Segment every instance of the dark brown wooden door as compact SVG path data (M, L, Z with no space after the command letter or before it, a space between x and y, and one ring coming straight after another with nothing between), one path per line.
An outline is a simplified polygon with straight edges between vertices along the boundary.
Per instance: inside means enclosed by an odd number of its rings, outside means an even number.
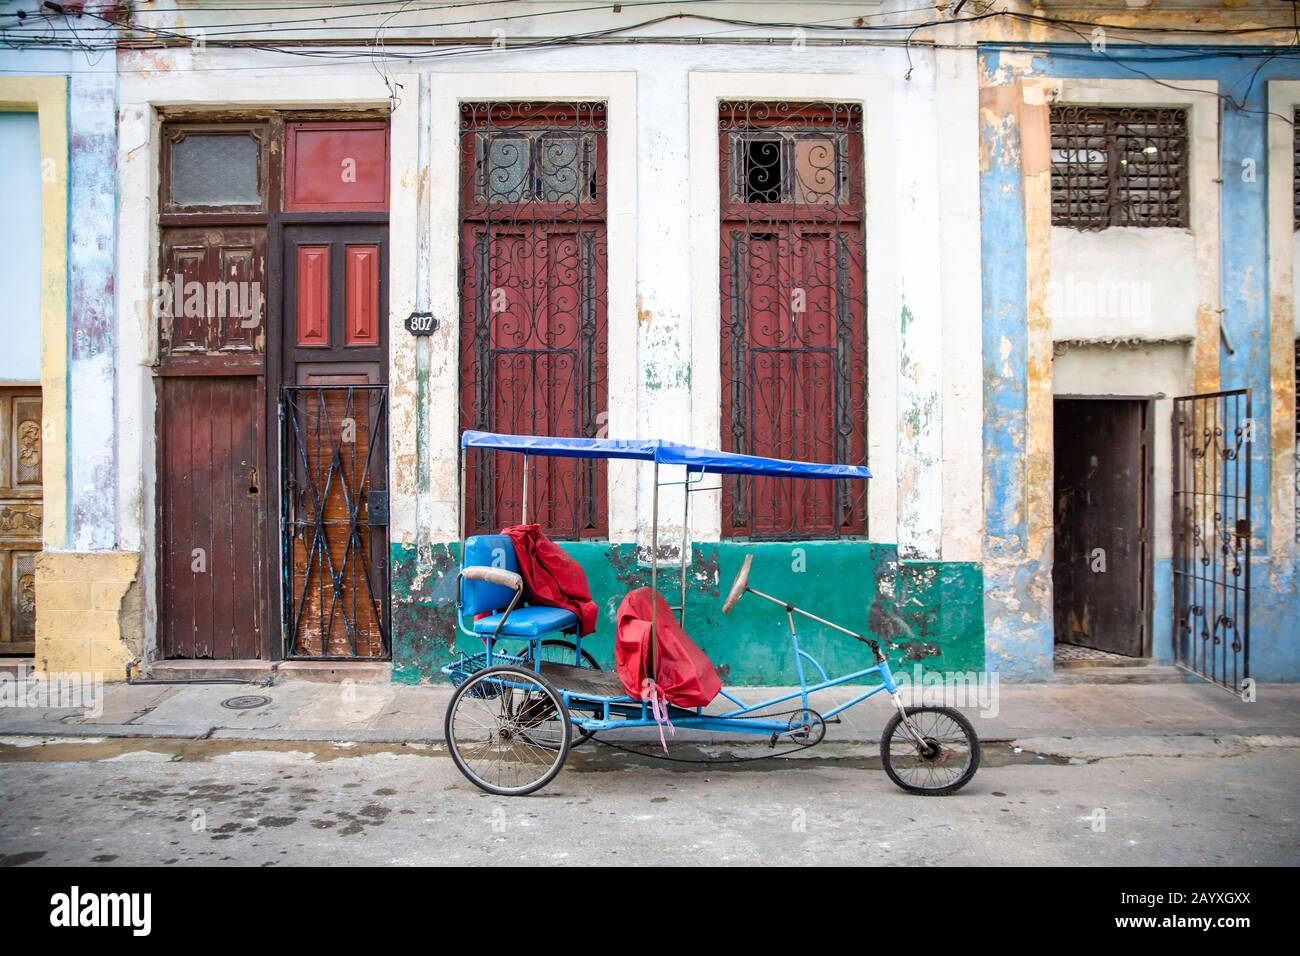
M160 321L160 353L157 371L160 645L166 658L229 660L263 658L269 590L265 540L268 507L265 454L265 230L255 228L195 227L165 229L162 239L162 274L172 293Z
M39 388L0 388L0 655L15 654L28 655L34 652L35 628L35 557L42 547L42 460L41 397Z
M315 224L284 227L283 322L284 435L286 515L285 559L291 568L286 593L286 656L298 658L371 659L386 657L388 580L386 512L387 478L387 424L385 384L387 377L387 227L382 225Z
M1131 656L1146 654L1148 585L1150 432L1147 426L1148 404L1145 400L1097 399L1058 399L1054 404L1055 500L1053 577L1056 641Z
M265 576L263 536L262 394L257 376L206 377L179 376L160 379L160 438L167 455L159 483L164 515L161 546L162 640L165 657L192 659L253 659L261 656L265 609L259 595Z

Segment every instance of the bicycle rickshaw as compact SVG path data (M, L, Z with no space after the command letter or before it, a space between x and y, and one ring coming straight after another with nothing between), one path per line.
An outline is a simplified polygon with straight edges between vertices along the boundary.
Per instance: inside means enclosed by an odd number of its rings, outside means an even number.
M576 615L566 608L526 604L526 590L510 538L504 534L464 536L469 451L523 455L522 524L527 524L529 457L628 459L653 465L654 485L649 555L659 555L659 488L677 484L684 488L683 529L689 529L691 494L720 489L700 487L706 476L756 476L818 480L871 478L863 466L798 462L702 449L664 441L541 437L465 431L461 440L460 567L457 580L458 629L484 646L481 652L465 653L442 670L457 685L445 715L446 741L455 765L475 786L497 795L525 795L547 785L562 769L571 747L607 730L661 727L666 720L676 729L755 734L802 749L822 742L828 720L880 692L889 694L896 709L881 737L881 759L888 777L906 792L928 795L949 795L967 784L979 767L980 744L971 723L954 708L905 705L879 642L754 588L749 582L752 555L746 555L721 608L727 614L745 594L767 601L785 611L799 689L749 705L723 687L712 707L681 707L644 693L631 694L617 673L605 670L584 647ZM834 678L798 642L796 614L863 643L874 655L871 665ZM864 679L879 680L822 713L810 706L811 694ZM681 547L680 605L664 608L685 624L689 543ZM660 600L651 601L649 661L653 672ZM660 481L661 467L684 468L685 481ZM659 561L649 563L650 590L659 594ZM780 705L798 700L792 710L774 712ZM821 680L809 683L810 669Z

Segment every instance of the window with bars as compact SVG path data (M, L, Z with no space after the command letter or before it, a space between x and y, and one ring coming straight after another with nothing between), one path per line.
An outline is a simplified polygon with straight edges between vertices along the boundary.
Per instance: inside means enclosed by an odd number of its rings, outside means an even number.
M862 109L858 104L726 102L719 105L722 446L727 451L816 462L866 463L866 321ZM852 481L814 482L787 479L730 477L721 482L724 536L776 540L849 537L866 534L865 483Z
M597 438L607 415L608 343L607 329L606 108L604 103L488 103L463 103L460 108L461 332L461 427L508 433ZM469 533L494 532L520 521L523 511L523 467L528 466L528 515L554 539L600 538L608 534L606 467L603 461L480 454L470 451L466 523Z
M1188 226L1188 159L1187 110L1179 108L1060 106L1051 109L1052 224L1084 229L1099 229L1115 226L1157 227L1161 226L1184 227Z

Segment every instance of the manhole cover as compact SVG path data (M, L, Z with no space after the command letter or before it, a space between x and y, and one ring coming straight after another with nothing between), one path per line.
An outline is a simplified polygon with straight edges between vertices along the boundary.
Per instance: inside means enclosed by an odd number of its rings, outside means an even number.
M234 710L245 710L258 708L271 703L271 698L263 695L244 695L230 698L221 702L221 706Z

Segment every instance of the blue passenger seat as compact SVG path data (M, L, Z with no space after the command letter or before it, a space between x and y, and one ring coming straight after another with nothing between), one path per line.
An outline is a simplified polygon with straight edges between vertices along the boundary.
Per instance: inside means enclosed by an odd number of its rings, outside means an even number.
M474 633L489 636L500 631L500 636L535 638L547 634L578 629L578 619L572 611L555 607L518 605L511 611L506 612L515 596L515 590L500 584L461 577L461 612L467 616L488 615L472 622ZM493 567L519 574L519 568L512 540L506 534L472 536L465 541L464 567Z

